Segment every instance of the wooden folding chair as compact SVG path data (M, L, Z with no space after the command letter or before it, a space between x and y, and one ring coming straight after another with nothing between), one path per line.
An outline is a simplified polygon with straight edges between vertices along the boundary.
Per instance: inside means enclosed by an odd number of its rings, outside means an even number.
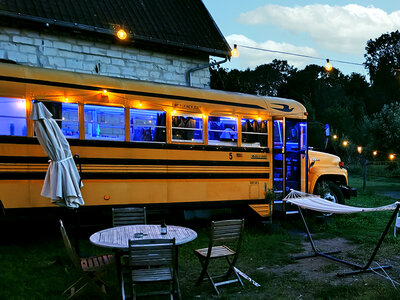
M202 281L206 275L217 294L219 295L219 291L217 287L223 285L238 282L243 289L243 284L238 274L235 269L235 266L241 246L242 236L244 225L244 219L235 220L213 221L211 225L210 239L208 248L205 248L194 250L195 255L197 256L202 266L202 271L196 283L198 286ZM207 270L208 267L211 260L220 258L225 258L229 265L229 267L226 273L222 275L212 277ZM223 244L228 242L236 246L233 250L231 248ZM227 280L232 273L236 279ZM223 278L223 281L217 282L213 281L218 278ZM231 256L233 260L229 260Z
M112 213L113 227L120 226L128 225L143 224L147 224L146 209L146 207L127 207L125 208L114 208L112 209Z
M177 278L176 250L175 239L146 239L142 240L129 240L129 272L124 272L122 279L122 287L123 299L127 298L129 292L134 300L138 296L160 295L163 294L169 295L172 300L176 291L180 300L181 298L178 277ZM159 289L146 292L138 293L137 289L139 285L157 283L159 288L161 282L165 282L169 290L161 290Z
M100 279L104 274L112 265L114 261L113 255L107 254L84 258L80 258L72 247L64 226L62 220L60 220L60 229L67 252L75 268L77 269L81 276L80 278L65 290L63 294L70 292L68 299L75 297L90 288L100 296L106 296L105 283Z

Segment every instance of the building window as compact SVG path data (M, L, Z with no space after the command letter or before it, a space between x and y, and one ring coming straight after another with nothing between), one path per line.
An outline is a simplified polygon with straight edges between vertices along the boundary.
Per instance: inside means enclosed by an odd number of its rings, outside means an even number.
M79 125L78 108L78 104L74 103L50 102L42 102L50 112L52 114L52 118L56 121L63 133L66 138L74 138L79 139Z
M156 111L152 110L130 109L130 123L131 141L140 142L138 141L151 142L166 142L166 112Z
M25 99L10 98L4 97L0 97L0 135L17 136L26 136L27 132L26 121L26 104Z
M253 119L241 119L242 133L242 147L267 147L268 143L268 139L267 122L266 120L262 121L258 121Z
M203 118L193 115L182 115L180 116L172 116L172 141L177 142L184 142L203 143Z
M228 117L218 117L210 116L208 119L208 139L210 145L237 145L237 119Z
M125 131L124 112L124 108L120 107L114 107L91 105L85 105L84 108L85 135L85 139L111 140L118 141L125 141Z

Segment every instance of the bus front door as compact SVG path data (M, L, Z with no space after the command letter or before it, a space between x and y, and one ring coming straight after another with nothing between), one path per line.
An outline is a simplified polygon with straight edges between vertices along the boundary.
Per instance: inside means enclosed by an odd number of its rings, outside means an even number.
M306 128L307 125L305 120L300 120L284 118L282 119L275 119L273 123L273 177L274 191L279 195L278 199L274 203L275 205L274 209L288 214L292 212L297 212L297 209L288 205L281 201L290 191L292 189L301 191L305 191L307 175L306 165L307 145L306 141L307 135Z

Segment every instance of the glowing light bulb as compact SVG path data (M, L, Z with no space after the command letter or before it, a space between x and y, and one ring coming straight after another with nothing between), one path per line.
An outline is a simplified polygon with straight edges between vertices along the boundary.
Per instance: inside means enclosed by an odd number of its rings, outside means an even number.
M231 56L233 57L237 57L239 56L239 52L237 48L237 44L234 44L234 47L231 51Z
M378 152L379 151L374 150L376 151L373 151L372 155L373 153L373 156L377 156Z
M348 146L349 142L346 140L345 139L342 143L343 146L346 147Z
M326 71L328 71L328 72L332 70L332 68L333 68L331 63L330 63L329 59L326 60L327 62L325 66Z
M389 157L390 160L394 160L395 158L395 154L390 154Z
M335 141L338 137L335 133L332 137Z
M128 36L125 30L121 29L119 31L118 29L117 36L120 40L125 40L127 37Z
M358 153L361 154L363 149L362 150L362 146L358 146L357 149Z

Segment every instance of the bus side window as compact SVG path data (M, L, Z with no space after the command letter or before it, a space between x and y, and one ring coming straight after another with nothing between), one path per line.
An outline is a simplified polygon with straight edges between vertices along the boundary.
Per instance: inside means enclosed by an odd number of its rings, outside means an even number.
M267 120L260 121L252 119L241 119L242 133L242 146L247 147L267 147L268 141Z
M219 117L209 116L208 121L208 139L210 145L237 145L237 123L236 118L226 117Z
M193 115L182 115L178 116L174 115L176 116L172 116L172 141L177 142L184 142L203 143L203 121L202 117L200 117Z
M52 114L52 118L56 121L66 138L74 138L79 139L79 125L78 108L78 104L74 103L52 102L42 102L50 112Z
M150 110L134 109L130 109L130 123L131 141L138 142L166 142L166 112L160 111Z
M4 97L0 97L0 135L15 136L26 136L27 132L26 121L26 104L25 99L10 98Z
M124 108L120 107L114 107L94 105L84 105L85 135L85 139L109 140L120 141L124 141L125 137L125 129Z

